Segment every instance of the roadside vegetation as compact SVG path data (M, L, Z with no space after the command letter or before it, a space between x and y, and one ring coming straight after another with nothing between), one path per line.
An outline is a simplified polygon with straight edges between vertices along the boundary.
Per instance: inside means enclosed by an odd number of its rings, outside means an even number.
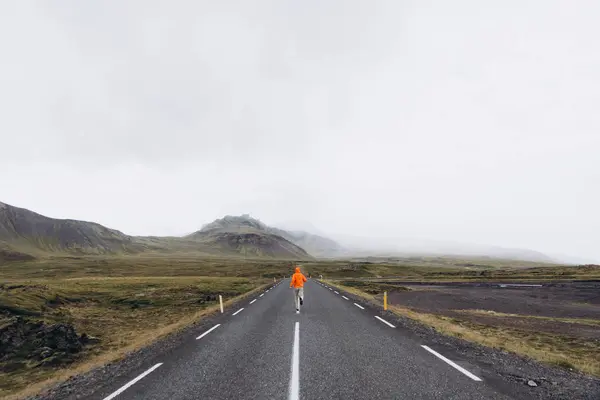
M128 353L143 347L162 337L197 322L205 315L218 310L218 294L228 301L259 288L274 280L255 269L250 275L251 266L241 276L226 267L221 268L209 262L206 266L199 260L193 263L173 261L166 263L144 261L139 263L124 259L86 260L70 260L36 262L21 269L12 264L1 267L0 304L0 398L19 398L37 392L45 385L63 380L73 375L121 358ZM221 273L233 276L217 276Z
M192 324L218 309L218 294L230 300L258 289L268 283L290 276L294 262L255 258L217 258L199 254L161 255L146 255L45 257L32 260L17 260L0 263L0 398L14 399L38 392L43 386L65 380L71 376L115 360L158 339ZM399 293L413 291L407 284L421 282L474 281L544 279L558 280L593 279L600 277L599 268L587 267L578 268L483 258L473 259L455 259L447 257L409 257L392 259L330 260L299 262L307 276L335 279L347 289L378 302L383 290ZM404 307L401 302L394 305L397 312L435 327L442 332L489 345L498 346L540 359L598 374L598 354L596 345L582 339L561 338L541 332L536 334L491 323L487 325L468 319L474 316L454 309L454 314L442 315ZM520 337L519 346L525 346L531 351L510 347L514 337ZM584 326L595 328L595 319L587 317ZM514 316L495 315L494 318L510 319ZM494 310L514 315L512 310Z

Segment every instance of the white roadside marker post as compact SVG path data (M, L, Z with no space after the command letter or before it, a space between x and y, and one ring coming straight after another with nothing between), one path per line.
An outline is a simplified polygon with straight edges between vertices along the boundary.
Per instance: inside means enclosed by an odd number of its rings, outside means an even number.
M221 295L219 295L220 306L220 310L222 314L224 312L223 307L223 300Z

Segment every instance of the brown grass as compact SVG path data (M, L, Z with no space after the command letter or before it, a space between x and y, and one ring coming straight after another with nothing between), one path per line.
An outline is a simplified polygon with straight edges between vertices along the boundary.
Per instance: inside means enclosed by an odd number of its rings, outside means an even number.
M183 277L143 277L103 278L95 277L90 279L82 278L53 281L30 281L23 287L8 292L0 291L0 306L11 302L18 305L23 310L36 311L42 302L57 295L61 298L74 300L63 304L58 308L44 311L38 318L50 322L68 322L73 324L79 333L85 332L102 339L99 345L84 352L78 361L62 369L30 368L7 374L0 379L0 397L15 400L38 393L46 387L62 382L73 376L121 359L129 353L147 346L166 336L177 332L197 322L207 315L217 312L219 305L215 302L196 304L193 298L207 292L225 293L225 307L262 289L265 285L265 280L251 281L245 278ZM145 297L150 304L139 306L135 301ZM144 292L153 294L139 297Z
M517 318L523 318L536 319L548 321L554 321L566 323L587 325L594 326L600 326L600 320L595 319L581 318L567 318L553 317L532 315L514 314L497 312L492 310L464 310L453 310L452 311L463 314L482 315L498 317Z

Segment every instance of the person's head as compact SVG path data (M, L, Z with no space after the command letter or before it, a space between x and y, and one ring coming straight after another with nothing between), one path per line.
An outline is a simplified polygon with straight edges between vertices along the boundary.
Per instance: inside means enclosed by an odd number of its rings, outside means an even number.
M302 272L301 271L299 266L296 266L295 268L295 272L298 273Z

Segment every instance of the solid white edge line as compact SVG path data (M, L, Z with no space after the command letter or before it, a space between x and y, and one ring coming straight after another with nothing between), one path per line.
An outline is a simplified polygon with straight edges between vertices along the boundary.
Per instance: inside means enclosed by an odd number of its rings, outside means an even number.
M129 388L159 367L164 363L158 363L152 367L123 386L119 389L103 399L104 400L110 400L114 398Z
M363 310L364 310L364 307L363 307L356 303L353 303L354 305Z
M427 346L423 345L420 346L422 347L429 352L445 362L470 378L475 381L481 381L483 380L465 369L442 355L433 350Z
M201 335L196 338L196 340L198 340L202 338L220 326L220 324L218 324L213 327L205 332Z
M345 300L349 300L347 297L343 296L341 297L345 299Z
M245 309L243 308L240 309L231 315L233 315L234 316L238 314L239 313Z
M339 292L335 291L333 292L339 295Z
M374 317L386 324L392 328L395 328L395 326L387 321L383 319L378 316L376 316Z
M253 300L248 304L252 304L257 301L257 299L255 299Z
M294 335L293 352L292 357L291 374L289 392L289 400L299 400L299 322L295 322Z

